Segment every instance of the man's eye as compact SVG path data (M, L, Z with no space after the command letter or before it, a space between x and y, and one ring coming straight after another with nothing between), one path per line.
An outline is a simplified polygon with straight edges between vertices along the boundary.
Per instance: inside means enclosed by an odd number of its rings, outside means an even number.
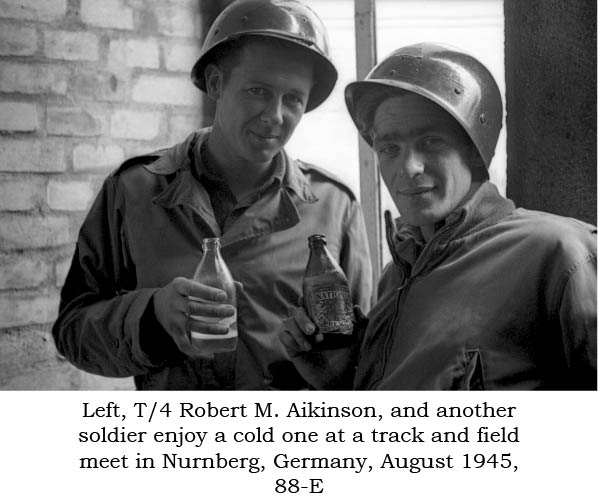
M302 97L295 95L288 95L286 98L288 102L292 105L297 106L302 105L304 101Z
M399 146L395 144L384 144L378 147L378 153L381 155L385 155L389 156L398 154L400 150Z
M432 148L437 148L443 145L444 143L443 139L441 137L435 136L427 136L422 139L422 143L425 147Z
M265 96L267 91L265 90L267 89L254 87L248 89L248 93L255 96Z

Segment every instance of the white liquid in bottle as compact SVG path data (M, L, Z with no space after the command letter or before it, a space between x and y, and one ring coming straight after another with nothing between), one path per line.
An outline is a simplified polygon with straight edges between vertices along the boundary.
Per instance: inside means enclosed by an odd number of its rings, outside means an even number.
M235 307L235 312L233 316L222 318L207 317L195 315L190 317L208 324L220 324L228 327L228 333L224 334L216 334L191 331L191 335L194 345L204 351L212 353L217 353L231 351L235 351L237 344L238 333L237 326L237 312ZM208 303L209 302L193 297L189 297L196 302Z
M223 290L227 296L225 303L232 305L235 310L234 315L226 318L195 316L190 317L203 323L224 325L229 328L227 334L215 334L206 332L190 331L192 344L205 353L220 353L236 350L238 337L236 299L236 289L234 281L220 253L220 243L218 238L205 238L202 243L204 255L194 275L193 280L200 283ZM190 300L200 303L212 303L196 297L189 297Z

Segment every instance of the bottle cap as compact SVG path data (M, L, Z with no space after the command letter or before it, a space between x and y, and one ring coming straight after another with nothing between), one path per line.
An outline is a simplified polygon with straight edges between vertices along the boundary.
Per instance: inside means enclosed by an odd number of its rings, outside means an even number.
M320 234L315 234L308 237L309 246L312 247L313 245L317 245L321 244L326 245L326 238L324 235Z
M202 247L204 250L211 249L216 249L220 247L220 245L219 238L214 237L216 238L204 238L202 241Z

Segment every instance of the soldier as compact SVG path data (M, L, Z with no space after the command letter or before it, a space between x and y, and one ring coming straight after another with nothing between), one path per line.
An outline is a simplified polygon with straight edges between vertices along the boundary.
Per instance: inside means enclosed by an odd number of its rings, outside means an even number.
M518 208L489 181L488 171L502 123L502 103L499 90L489 71L479 61L455 48L424 43L398 49L375 67L363 81L351 83L346 89L347 107L361 135L374 150L383 179L401 215L395 222L386 214L388 244L393 258L381 277L377 304L373 307L364 333L357 327L355 348L332 354L311 352L313 326L302 309L294 309L281 337L301 373L317 388L440 390L461 389L515 390L522 389L596 389L596 227L574 219Z
M211 27L192 73L193 83L215 101L214 126L191 134L181 145L129 160L107 178L80 231L75 254L62 292L59 316L52 331L59 351L82 370L113 377L133 376L138 389L305 389L307 384L296 371L278 338L281 320L300 295L303 271L308 259L307 237L313 233L326 233L330 248L348 276L352 294L368 310L371 293L371 271L362 211L352 192L340 181L319 168L290 158L283 149L304 113L313 110L325 100L334 87L338 75L329 57L326 30L314 12L298 0L239 0L224 10ZM222 292L189 280L200 260L202 238L220 237L222 254L234 278L243 285L238 298L238 349L232 354L217 354L210 360L190 341L190 330L225 334L228 328L195 320L191 316L226 317L234 314L234 309L224 304L210 304L189 300L189 296L216 302L224 300Z

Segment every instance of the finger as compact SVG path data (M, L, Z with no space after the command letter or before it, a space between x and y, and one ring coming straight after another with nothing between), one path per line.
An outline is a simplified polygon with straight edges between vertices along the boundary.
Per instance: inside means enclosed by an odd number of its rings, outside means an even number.
M288 318L283 321L283 332L286 333L285 337L287 339L289 335L292 340L291 346L293 346L299 351L308 351L312 349L310 341L297 324L294 318Z
M295 356L300 353L311 350L311 346L306 350L304 345L299 344L294 336L288 331L283 331L280 335L281 342L291 357Z
M187 330L191 332L200 332L204 334L208 334L219 335L227 334L229 330L228 326L221 323L215 322L210 322L209 319L204 319L197 317L189 316L187 323Z
M307 335L311 335L315 333L316 327L308 315L306 311L303 307L296 307L292 306L288 308L289 317L293 318L302 331Z
M234 282L236 289L237 293L242 292L244 288L243 284L240 282L235 280Z
M232 305L219 303L205 302L194 300L190 300L188 306L188 312L190 316L196 315L215 318L225 318L233 316L237 310Z
M173 280L176 292L184 296L191 296L208 301L221 302L226 300L227 296L223 290L200 283L196 281L190 280L183 277L178 277Z
M197 298L205 300L205 301L222 302L227 300L227 293L220 289L196 282L191 282L188 295Z
M184 277L175 277L171 283L175 291L180 295L187 296L193 281Z
M187 312L187 300L176 291L176 285L174 281L166 286L158 290L153 296L154 311L158 320L163 327L166 327L170 322L175 312L186 314Z

